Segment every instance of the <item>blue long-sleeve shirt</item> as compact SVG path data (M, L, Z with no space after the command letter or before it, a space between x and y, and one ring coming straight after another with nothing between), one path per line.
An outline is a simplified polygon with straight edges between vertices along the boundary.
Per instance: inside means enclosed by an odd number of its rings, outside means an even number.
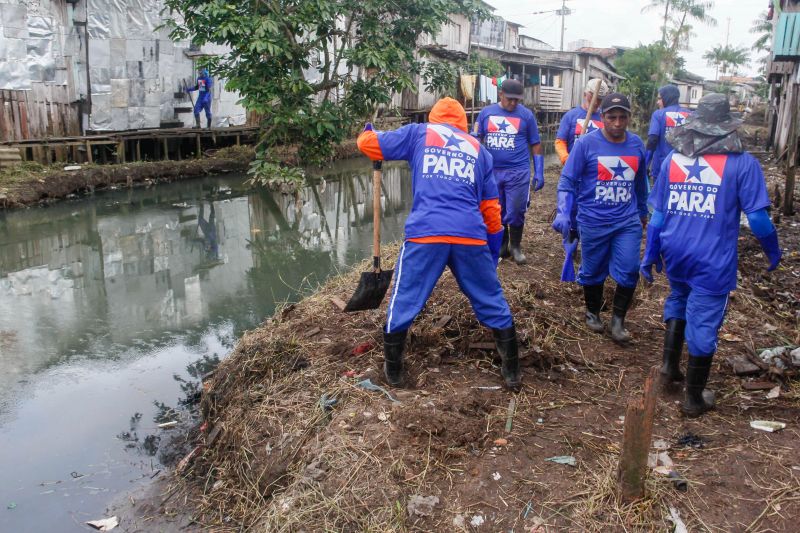
M213 84L212 78L208 75L202 75L197 78L196 85L188 90L193 91L198 91L198 100L208 100L211 96L211 91Z
M580 137L575 143L560 178L558 190L574 194L578 211L577 220L579 225L595 226L612 224L626 220L633 216L647 217L647 185L645 165L645 146L641 139L631 132L627 132L625 142L615 143L607 140L600 129Z

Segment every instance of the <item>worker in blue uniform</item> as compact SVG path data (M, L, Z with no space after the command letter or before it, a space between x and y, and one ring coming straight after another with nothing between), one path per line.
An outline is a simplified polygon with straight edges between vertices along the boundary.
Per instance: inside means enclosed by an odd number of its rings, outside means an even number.
M481 110L476 123L477 135L494 159L494 175L498 186L503 223L505 232L501 253L502 258L511 257L516 264L525 264L528 260L520 247L524 228L525 215L530 202L531 172L531 153L533 157L533 183L534 191L539 191L544 185L544 157L542 152L537 122L533 113L521 103L523 96L523 84L515 79L507 79L501 84L499 103L490 105Z
M211 91L213 84L212 79L207 68L198 69L199 74L196 81L196 85L192 87L188 87L185 91L190 92L197 91L198 95L193 110L196 128L201 128L200 117L200 112L204 110L207 121L207 128L211 128L212 124L212 112L211 108L212 100L212 95Z
M513 319L497 276L496 268L503 236L497 187L492 170L492 156L467 130L467 118L463 107L453 98L444 98L433 106L427 123L410 124L393 131L373 131L369 124L357 140L359 149L372 160L406 160L411 167L413 199L411 210L405 225L405 239L396 264L384 331L384 372L388 383L393 386L401 386L405 379L403 352L408 329L425 304L445 267L449 267L460 288L467 296L479 321L492 330L502 362L501 373L507 388L517 391L521 386L517 339Z
M622 343L632 340L624 325L626 314L633 299L639 272L639 257L643 226L647 224L645 157L644 142L636 135L627 131L630 114L630 103L624 95L612 92L602 100L601 110L604 127L580 137L575 143L560 177L557 196L557 214L552 227L568 239L573 223L571 217L573 206L577 205L577 223L582 248L582 258L577 281L583 286L586 308L585 318L588 329L602 333L606 328L600 317L603 301L605 279L610 275L616 282L610 331L612 340Z
M688 348L685 397L681 409L687 416L694 417L701 415L714 407L713 394L705 389L709 376L712 358L717 348L717 336L725 315L730 291L736 289L738 260L737 251L741 212L745 214L753 233L760 243L768 262L768 272L778 267L782 256L777 234L767 212L770 203L762 170L758 161L743 149L737 130L743 120L731 115L727 96L711 93L701 99L695 113L669 134L669 141L675 148L662 163L649 202L654 211L648 227L646 247L641 266L641 274L649 282L653 281L652 266L659 272L664 268L671 288L664 307L665 335L662 374L666 383L683 381L684 377L679 368L684 341Z
M646 158L648 170L654 178L657 174L663 161L673 149L666 138L672 129L683 124L692 111L679 105L680 91L675 85L669 84L658 89L658 108L652 115L648 132Z

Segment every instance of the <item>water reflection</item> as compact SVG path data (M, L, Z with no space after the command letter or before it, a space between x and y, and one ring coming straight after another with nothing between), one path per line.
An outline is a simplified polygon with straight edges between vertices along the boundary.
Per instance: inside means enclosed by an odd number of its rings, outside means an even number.
M43 506L38 483L106 460L117 466L104 469L103 485L111 492L129 488L129 480L138 476L140 451L155 454L158 436L151 421L159 419L159 407L152 404L154 397L165 406L196 394L197 372L229 351L239 334L271 314L276 305L311 288L331 274L371 254L371 169L365 161L342 162L293 196L245 189L242 178L215 178L112 193L48 208L11 212L0 218L0 471L0 501L15 501L21 512L0 514L0 530L24 530L17 518ZM403 219L410 204L411 189L405 166L386 166L382 202L384 209L383 240L401 239ZM78 507L89 513L101 512L108 498L101 493L97 497L46 502L49 510L36 516L35 530L62 530ZM23 446L35 438L37 446Z

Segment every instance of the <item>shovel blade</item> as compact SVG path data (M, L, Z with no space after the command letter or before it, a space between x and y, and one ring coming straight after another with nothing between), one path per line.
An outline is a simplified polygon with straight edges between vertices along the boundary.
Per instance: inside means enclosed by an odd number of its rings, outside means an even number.
M374 309L379 307L389 287L394 270L384 270L379 272L370 271L368 272L362 272L360 280L355 292L347 304L344 310L346 312L351 312Z

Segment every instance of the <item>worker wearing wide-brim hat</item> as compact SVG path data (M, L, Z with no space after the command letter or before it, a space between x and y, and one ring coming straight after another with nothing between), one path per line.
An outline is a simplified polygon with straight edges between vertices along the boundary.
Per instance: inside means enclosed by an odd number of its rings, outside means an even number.
M669 134L669 142L676 148L662 163L648 201L654 210L648 227L647 240L641 271L646 280L653 281L652 266L659 272L665 268L671 291L665 302L663 318L666 324L662 374L667 383L684 381L679 364L684 341L688 348L685 397L681 409L689 417L699 416L714 407L713 394L705 390L720 328L726 312L729 293L736 288L738 263L737 250L741 212L745 213L751 229L760 243L768 261L768 272L777 268L782 256L777 234L767 212L770 202L761 166L755 158L744 150L737 129L743 121L731 113L727 96L712 93L702 97L694 114Z

